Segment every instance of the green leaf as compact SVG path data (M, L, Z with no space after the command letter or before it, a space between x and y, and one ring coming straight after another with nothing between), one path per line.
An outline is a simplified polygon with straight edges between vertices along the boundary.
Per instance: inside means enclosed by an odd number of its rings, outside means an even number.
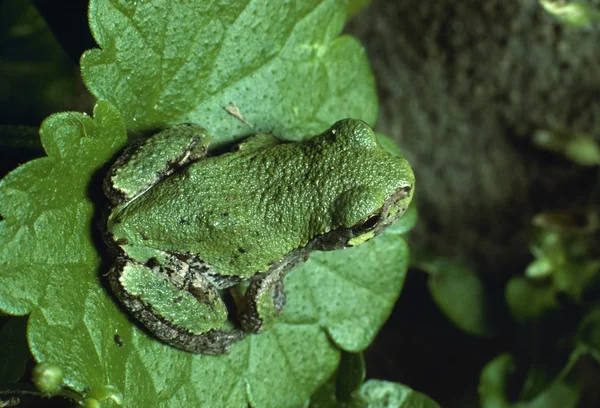
M331 252L318 252L313 254L307 262L296 269L285 283L288 291L302 291L304 298L293 305L288 304L284 314L285 320L298 323L303 322L311 315L320 320L319 325L326 328L332 341L345 351L356 352L364 350L372 341L380 328L389 316L402 288L406 274L409 258L407 245L400 235L388 232L359 246Z
M514 357L507 353L497 357L485 366L481 374L479 390L481 407L484 408L576 408L579 398L579 390L577 386L570 383L559 378L551 383L548 387L534 398L528 401L511 401L508 396L508 391L510 378L516 371L516 363Z
M581 28L588 28L595 24L600 23L600 10L595 6L578 1L539 0L540 5L544 8L545 11L557 18L559 22Z
M476 335L488 335L494 332L489 322L485 289L477 273L465 263L458 260L440 257L428 257L417 261L414 265L424 270L429 274L428 285L432 297L440 309L452 323L465 332Z
M23 317L10 317L6 323L0 329L0 384L15 383L19 381L25 372L26 365L27 361L30 357L30 355L25 334L26 329L27 319Z
M565 132L554 132L546 130L537 130L533 136L533 142L539 147L562 155L573 162L583 166L592 166L600 164L600 147L597 141L591 135L564 131Z
M438 404L426 395L416 391L402 384L386 381L372 379L363 384L353 394L350 399L343 401L336 399L336 394L339 390L336 387L336 377L334 376L317 391L311 398L309 408L441 408ZM338 380L342 372L343 368L340 366L337 376Z
M0 248L0 309L12 314L21 315L28 313L38 305L53 283L49 275L56 274L60 279L68 268L83 269L85 274L96 278L95 271L99 265L99 259L92 238L92 226L93 206L89 201L88 188L93 172L101 168L125 141L125 130L119 115L114 108L105 103L99 103L95 109L98 119L94 120L82 114L64 113L53 115L44 122L40 130L41 140L48 156L28 162L11 172L0 183L0 212L4 219L0 224L0 241L4 243Z
M103 244L92 239L98 229L93 219L99 212L88 199L101 193L98 181L104 175L103 165L125 144L125 129L119 113L109 103L99 102L92 118L72 113L57 114L46 120L41 127L41 140L49 156L20 166L0 182L0 211L5 218L0 223L0 235L3 245L0 249L0 309L13 314L30 314L28 332L30 347L36 361L61 368L64 380L57 393L75 390L84 401L122 401L124 406L238 406L291 407L301 405L336 369L340 356L339 347L352 351L361 351L368 345L389 315L403 283L408 261L408 249L400 234L387 233L355 248L315 254L286 278L288 303L274 328L259 335L251 335L235 345L229 355L217 357L186 353L160 343L132 322L128 315L123 314L102 283L108 265L102 263L96 249Z
M373 80L363 48L356 40L348 36L338 37L346 16L345 2L341 0L315 0L274 4L270 2L254 0L236 1L207 1L193 0L182 2L162 1L146 2L91 0L90 5L90 25L94 36L101 49L86 51L81 60L82 74L87 86L96 97L109 101L121 110L128 129L143 131L185 122L192 122L204 126L213 136L213 145L218 146L250 133L264 132L291 139L297 139L322 132L338 119L349 117L362 119L373 125L377 112L377 99ZM225 110L236 106L246 122L252 124L252 128Z
M368 408L441 408L437 403L426 395L416 391L402 384L379 380L369 380L360 388L359 396L366 402Z
M557 293L552 286L545 282L534 282L523 277L514 277L508 283L505 289L505 297L510 312L513 318L519 323L523 324L540 319L548 311L558 308L559 305L556 297Z
M400 148L394 140L387 136L381 133L376 133L377 140L380 145L386 150L390 153L398 157L404 157Z
M323 130L339 118L353 116L374 123L377 106L373 80L362 47L351 37L336 37L342 28L345 10L343 1L304 2L277 7L258 1L206 3L200 1L149 3L91 0L90 23L102 50L91 50L82 57L83 77L99 100L93 119L76 113L61 113L46 119L39 133L48 156L20 166L0 182L0 305L0 309L13 314L30 314L27 336L36 361L61 370L63 382L52 389L62 396L77 391L82 403L133 406L299 406L334 372L340 358L339 347L352 351L364 350L387 318L403 284L408 260L406 244L398 234L388 233L356 248L315 255L286 278L288 302L275 328L259 335L250 335L225 356L192 355L160 343L131 321L106 290L103 275L108 268L97 252L103 245L96 228L102 209L91 203L101 201L100 181L105 171L105 165L126 142L125 127L144 132L174 123L197 122L211 130L218 146L250 132L269 131L294 140ZM252 129L223 109L236 105L247 122L255 124Z
M538 281L537 287L546 286L550 291L566 293L569 297L577 302L581 302L584 293L594 288L600 274L600 260L596 254L594 233L598 230L598 220L595 213L588 211L581 211L575 214L563 213L545 213L539 214L534 217L535 230L531 242L531 250L536 259L528 266L525 272L526 277L534 281ZM545 278L549 278L551 285L545 285L538 282Z

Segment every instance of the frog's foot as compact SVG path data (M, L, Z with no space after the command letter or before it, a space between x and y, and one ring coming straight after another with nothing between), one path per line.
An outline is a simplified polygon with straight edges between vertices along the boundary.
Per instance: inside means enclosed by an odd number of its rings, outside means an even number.
M281 312L286 302L286 297L283 279L285 275L285 271L276 271L264 274L252 280L245 294L245 306L239 317L240 324L245 331L254 333L258 333L267 329L274 323L275 319Z
M118 257L109 273L108 277L113 291L128 311L159 339L168 344L189 352L209 354L222 354L228 352L232 344L242 339L246 333L240 330L226 330L222 328L227 323L227 310L216 288L205 278L199 274L191 272L184 279L174 271L157 266L153 267L139 263L125 257Z
M172 331L170 326L165 326L160 323L152 329L146 322L149 329L155 333L162 341L170 345L185 351L198 354L220 355L229 353L231 346L245 337L246 333L240 329L224 330L211 330L202 334L183 333L176 329Z
M209 143L210 138L206 130L198 125L190 124L181 124L165 130L132 145L125 149L110 169L104 181L104 190L106 195L111 201L113 205L117 205L129 202L158 182L187 164L205 156Z

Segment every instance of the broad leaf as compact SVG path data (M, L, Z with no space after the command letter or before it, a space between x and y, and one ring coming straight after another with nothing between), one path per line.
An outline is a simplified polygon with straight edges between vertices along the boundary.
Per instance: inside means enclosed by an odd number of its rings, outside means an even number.
M204 126L213 136L213 144L217 146L247 134L259 132L270 132L289 139L298 139L324 131L336 120L348 117L358 118L372 124L376 118L377 102L373 81L364 51L356 40L347 36L337 37L343 26L346 15L345 2L341 0L317 0L276 3L255 0L231 1L208 1L194 0L183 2L160 0L149 2L91 0L90 5L90 25L94 36L101 49L86 51L81 60L83 78L95 97L109 101L120 109L128 129L143 131L185 122L192 122ZM244 120L227 113L236 107Z
M356 248L315 255L286 278L288 302L276 326L263 334L249 336L224 356L191 355L160 343L124 314L107 290L104 274L110 265L98 255L103 246L97 223L103 210L100 183L108 162L126 142L126 130L147 131L176 123L197 122L211 131L218 146L245 134L268 130L293 140L320 132L342 117L357 117L373 123L376 113L375 90L364 52L355 39L337 36L344 22L345 4L341 1L329 0L274 6L265 2L142 2L91 0L90 23L101 50L91 50L82 57L82 69L87 85L100 100L91 119L82 114L64 113L47 118L40 131L42 142L48 156L22 165L0 182L0 309L19 316L29 313L28 336L32 353L42 367L40 376L60 370L62 381L58 394L78 394L81 400L91 405L101 401L128 406L299 406L333 373L339 362L340 348L359 352L369 344L389 314L401 288L406 270L408 252L403 238L393 231ZM240 110L237 118L231 114L233 105Z
M252 335L235 345L229 355L215 357L185 353L161 343L135 325L120 309L105 287L103 277L108 265L102 262L96 249L103 244L93 240L98 228L93 219L100 209L93 206L88 197L99 194L99 169L125 142L125 130L119 112L103 101L96 107L93 119L80 114L64 113L51 116L41 127L41 139L49 156L23 165L8 175L0 184L0 211L4 217L0 225L2 263L0 267L0 308L13 314L31 313L28 329L31 350L36 360L61 368L64 386L79 392L81 399L122 401L125 406L182 405L245 406L249 402L258 406L297 406L307 399L336 369L339 358L339 347L358 352L367 346L388 316L401 288L408 261L406 244L399 234L389 233L355 248L325 253L316 253L304 264L292 272L286 281L288 303L274 328L260 335Z

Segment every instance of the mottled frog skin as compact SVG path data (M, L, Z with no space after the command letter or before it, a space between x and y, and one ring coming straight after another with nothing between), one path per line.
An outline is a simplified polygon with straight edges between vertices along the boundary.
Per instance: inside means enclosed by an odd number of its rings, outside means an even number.
M414 176L406 160L390 154L379 145L371 128L361 120L346 119L338 122L325 132L302 142L285 142L265 133L252 137L231 152L211 157L206 156L210 137L202 127L190 124L179 125L161 132L125 150L106 175L104 189L112 204L106 225L107 238L118 254L108 276L115 295L136 318L161 340L186 351L209 354L225 353L247 333L257 333L270 328L285 304L283 279L288 271L305 260L312 250L330 250L358 245L382 232L403 214L411 200L414 188ZM236 297L237 319L228 319L228 311L223 300L224 291L243 281L249 281L245 294Z

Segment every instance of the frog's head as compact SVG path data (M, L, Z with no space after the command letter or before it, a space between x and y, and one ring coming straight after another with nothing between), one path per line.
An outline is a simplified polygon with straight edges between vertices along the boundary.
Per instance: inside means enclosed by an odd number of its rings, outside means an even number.
M414 189L414 175L410 166L406 160L387 151L378 143L375 133L365 122L348 119L336 123L329 131L337 136L338 152L341 145L347 153L345 158L338 166L344 168L344 174L340 176L344 181L334 202L332 211L334 230L324 236L320 243L321 249L334 249L343 246L356 246L379 234L401 217L406 210L412 198Z
M336 215L336 223L340 225L339 230L343 230L346 241L345 246L355 246L367 241L382 232L402 216L406 210L412 198L414 184L400 183L394 191L386 192L375 187L361 186L348 190L338 197L336 204L338 211Z

